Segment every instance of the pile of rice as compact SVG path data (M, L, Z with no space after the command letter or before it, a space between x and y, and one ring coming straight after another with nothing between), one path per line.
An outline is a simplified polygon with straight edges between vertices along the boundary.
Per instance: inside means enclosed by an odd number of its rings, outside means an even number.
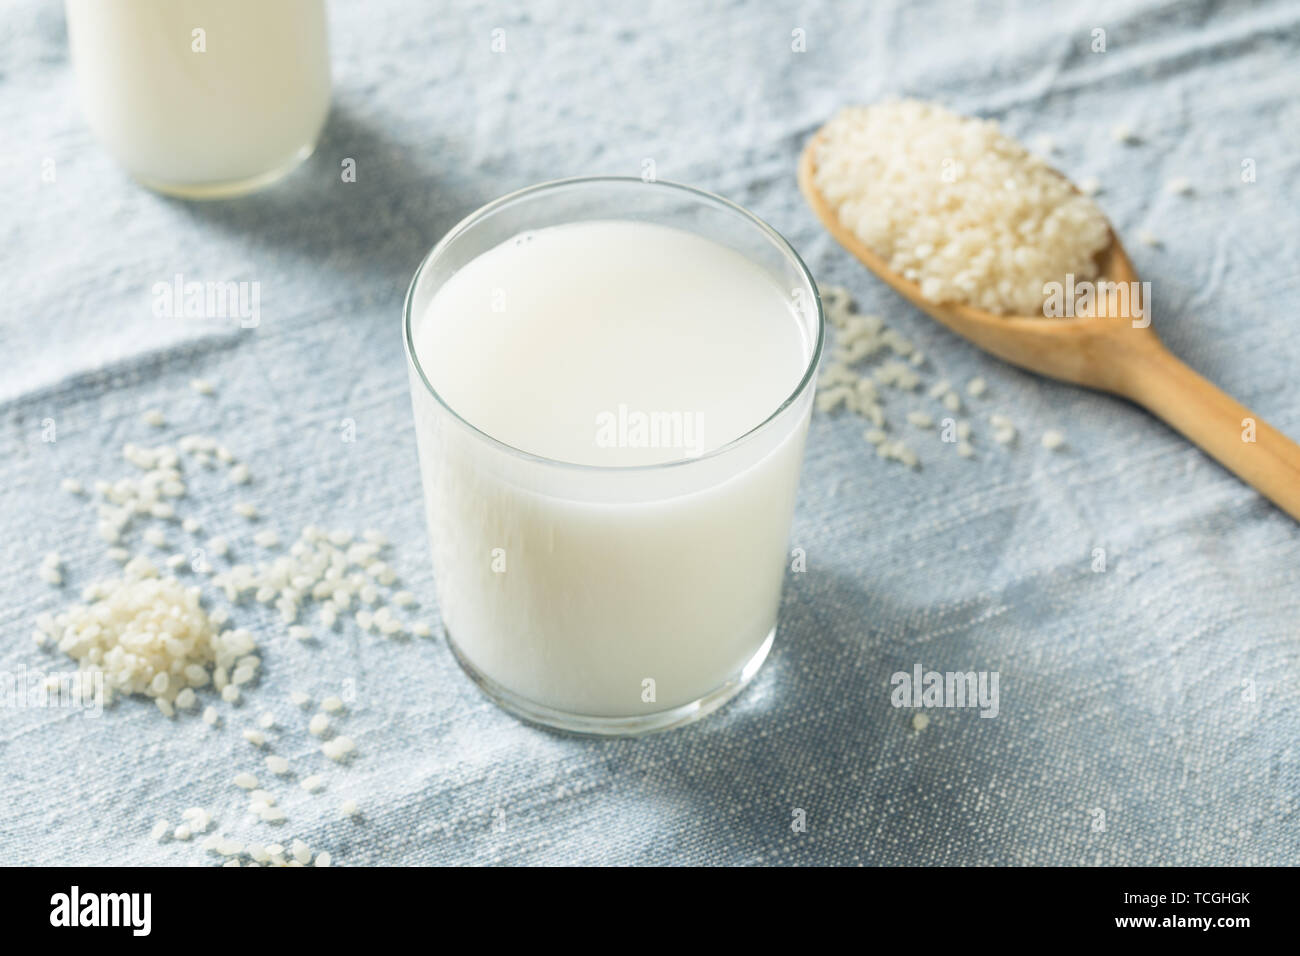
M127 564L124 577L90 585L85 594L88 603L74 605L58 615L41 615L36 634L40 644L52 637L59 649L77 661L82 674L102 675L105 704L121 693L149 696L163 713L173 717L176 707L189 710L198 703L193 689L204 687L215 678L224 686L226 669L234 669L239 684L254 676L260 663L251 634L242 629L220 631L226 619L225 612L206 613L200 602L200 588L182 585L175 577L160 577L149 560L139 556Z
M919 285L925 298L940 304L964 303L1000 314L1041 315L1046 282L1062 282L1069 272L1079 281L1097 276L1094 256L1109 243L1109 227L1099 208L1020 144L1002 134L995 122L964 117L929 102L902 100L844 110L826 125L816 147L814 184L844 224L896 272Z

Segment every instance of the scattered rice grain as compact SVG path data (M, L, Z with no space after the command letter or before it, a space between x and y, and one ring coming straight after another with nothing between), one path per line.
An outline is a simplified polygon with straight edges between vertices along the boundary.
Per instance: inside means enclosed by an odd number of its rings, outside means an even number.
M269 755L266 759L266 767L273 773L279 775L286 775L289 771L289 764L288 760L281 756L275 755Z

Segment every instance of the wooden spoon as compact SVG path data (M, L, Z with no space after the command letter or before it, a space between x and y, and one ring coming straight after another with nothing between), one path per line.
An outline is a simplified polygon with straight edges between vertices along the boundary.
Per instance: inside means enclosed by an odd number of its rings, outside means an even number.
M1300 447L1169 353L1132 301L1101 302L1094 316L1062 318L998 315L960 304L938 305L924 298L918 285L895 273L842 222L814 184L818 134L809 142L799 161L799 187L810 207L832 236L886 284L943 325L999 358L1036 373L1123 396L1152 412L1295 518L1300 521ZM1138 278L1113 230L1110 245L1098 255L1099 274L1093 282L1132 283Z

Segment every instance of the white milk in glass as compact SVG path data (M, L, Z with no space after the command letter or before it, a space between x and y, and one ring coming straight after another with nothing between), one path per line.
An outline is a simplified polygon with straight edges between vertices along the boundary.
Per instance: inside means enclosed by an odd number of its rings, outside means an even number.
M520 234L468 261L447 278L412 321L412 347L428 383L461 421L446 413L413 370L413 392L439 603L447 635L472 668L525 702L568 714L622 718L675 708L698 700L733 678L762 650L774 631L812 390L779 421L763 425L798 390L814 346L783 282L732 248L678 228L641 221L594 220L553 225Z
M79 94L86 120L106 149L138 180L161 191L196 197L230 195L248 191L280 177L312 151L325 121L331 99L325 0L66 0L67 23Z

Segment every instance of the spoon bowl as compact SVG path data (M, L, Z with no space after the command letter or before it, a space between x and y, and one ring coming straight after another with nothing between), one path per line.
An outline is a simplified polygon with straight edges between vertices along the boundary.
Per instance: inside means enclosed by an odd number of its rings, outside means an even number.
M1096 297L1094 314L1073 317L1005 316L960 303L937 304L924 296L919 285L893 271L887 262L841 222L834 208L816 187L816 158L821 133L809 140L798 165L799 188L812 211L835 240L892 289L947 328L1007 362L1041 375L1123 396L1161 418L1296 519L1300 521L1300 447L1176 358L1161 342L1149 322L1149 301L1136 310L1130 296ZM1097 256L1098 275L1090 281L1120 284L1132 290L1139 279L1113 228L1109 245Z

